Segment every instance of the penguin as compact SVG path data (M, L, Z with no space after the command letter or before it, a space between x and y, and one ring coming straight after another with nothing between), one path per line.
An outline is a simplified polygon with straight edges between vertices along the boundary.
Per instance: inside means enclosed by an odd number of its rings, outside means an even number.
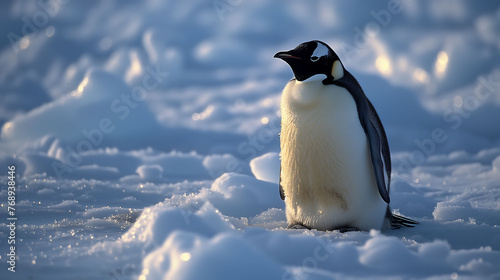
M292 69L294 76L283 89L281 103L281 130L280 137L281 159L279 187L280 196L285 202L288 228L349 231L368 231L372 229L379 230L389 228L393 229L415 226L418 222L392 213L389 207L390 200L391 160L387 137L381 121L374 107L364 93L360 85L353 75L347 71L336 53L324 42L315 40L300 44L294 49L276 53L273 57L284 60Z

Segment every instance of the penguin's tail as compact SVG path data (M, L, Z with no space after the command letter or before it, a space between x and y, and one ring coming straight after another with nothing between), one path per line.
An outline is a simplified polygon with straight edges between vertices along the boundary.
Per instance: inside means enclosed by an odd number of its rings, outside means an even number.
M400 215L394 214L391 211L389 207L388 206L386 213L386 221L388 224L388 228L393 229L398 229L408 227L415 227L420 222L405 217Z

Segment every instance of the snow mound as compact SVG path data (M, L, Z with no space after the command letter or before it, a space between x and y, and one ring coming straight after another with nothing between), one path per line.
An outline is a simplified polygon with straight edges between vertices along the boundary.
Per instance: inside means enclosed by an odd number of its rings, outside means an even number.
M225 233L217 235L212 238L208 238L188 232L177 231L172 233L162 246L148 255L144 260L142 274L139 279L144 275L146 279L249 279L279 279L283 274L283 270L276 261L257 249L249 242L239 235Z
M252 172L257 179L274 183L279 183L280 169L280 161L278 153L268 153L256 158L251 160L250 165Z
M62 147L71 144L70 148L80 153L94 149L110 143L122 143L131 141L153 129L159 129L155 118L143 101L142 93L136 92L129 88L117 77L104 71L96 70L89 72L80 83L77 89L49 103L39 107L25 115L20 115L2 127L1 140L13 142L21 139L25 143L39 139L49 134L61 141Z
M207 202L198 210L186 210L191 201L186 200L177 207L162 203L145 210L137 222L115 245L138 241L146 251L138 277L144 276L148 279L231 279L238 277L245 279L267 278L270 274L274 279L329 279L341 277L393 277L400 279L411 277L425 278L434 275L453 278L457 275L490 275L500 273L500 269L494 265L500 260L500 253L488 247L469 250L453 250L447 241L439 240L410 245L411 241L392 236L383 235L379 232L344 234L332 232L325 235L315 231L293 231L289 232L282 230L270 231L245 225L243 233L235 229L229 221L235 218L222 215ZM277 210L270 209L264 216L268 216L268 220L281 219L281 215L276 216ZM349 238L350 242L339 242L344 238Z
M123 242L138 242L145 243L148 248L160 246L172 232L180 230L197 233L209 237L213 236L217 233L232 229L232 225L224 220L219 212L207 202L198 210L177 208L166 206L161 203L145 209L135 224L129 229L127 233L122 236Z
M236 217L252 217L270 208L280 208L285 205L278 195L278 185L266 182L257 180L249 176L232 173L226 173L214 181L211 188L212 193L209 195L209 199L212 204L224 214Z

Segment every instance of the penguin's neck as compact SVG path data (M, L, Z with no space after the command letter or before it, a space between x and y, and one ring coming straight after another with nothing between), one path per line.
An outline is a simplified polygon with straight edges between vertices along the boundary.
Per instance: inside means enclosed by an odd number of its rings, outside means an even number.
M325 86L322 82L327 76L323 74L317 74L303 81L292 80L288 85L291 88L287 91L289 95L283 97L288 99L289 104L293 107L298 110L308 110L316 105L321 101Z

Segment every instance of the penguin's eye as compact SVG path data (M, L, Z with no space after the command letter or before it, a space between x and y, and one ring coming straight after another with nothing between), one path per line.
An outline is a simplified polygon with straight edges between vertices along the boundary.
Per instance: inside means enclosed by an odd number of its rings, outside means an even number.
M311 56L310 60L313 62L315 62L319 60L319 57L317 56Z

